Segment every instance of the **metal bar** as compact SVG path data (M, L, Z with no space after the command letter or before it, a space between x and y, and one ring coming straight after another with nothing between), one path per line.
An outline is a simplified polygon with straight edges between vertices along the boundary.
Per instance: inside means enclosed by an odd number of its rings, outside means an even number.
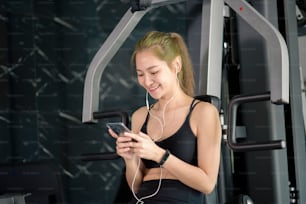
M116 152L106 152L104 153L92 153L84 154L76 158L79 160L83 161L87 161L85 162L90 161L109 160L112 160L120 158L117 154Z
M167 5L177 3L185 2L188 0L152 0L152 1L151 5L154 6L158 6L158 7Z
M199 95L208 95L215 96L220 98L221 92L221 84L222 62L223 39L223 16L224 0L203 0L202 13L201 37L200 58L200 68L199 91Z
M89 153L80 155L77 159L79 160L86 161L90 161L107 160L111 160L119 158L119 157L116 152L102 152L98 153ZM115 111L110 111L108 112L94 112L93 114L93 118L99 120L97 119L101 119L110 118L119 117L121 122L123 122L127 127L129 123L129 116L127 112Z
M293 143L292 151L294 152L294 162L296 186L296 190L298 191L298 195L294 195L292 199L296 198L295 202L301 204L306 202L306 179L305 175L306 163L305 134L303 119L303 106L302 101L301 78L302 73L299 66L298 41L297 20L296 22L295 8L296 2L293 0L284 0L284 18L283 18L285 25L286 40L288 45L290 60L290 115L291 115L292 135L291 135Z
M245 103L264 101L270 100L270 93L263 93L265 94L247 95L243 95L237 96L231 100L228 110L229 110L228 119L228 137L227 139L228 145L232 150L237 151L260 151L264 150L283 149L286 147L286 142L282 140L276 140L258 143L246 144L240 143L236 143L235 135L236 127L237 110L239 105Z
M110 111L106 112L94 112L93 114L93 118L96 119L111 118L116 117L120 117L120 121L124 123L126 125L130 124L129 123L129 116L127 112L115 111Z
M242 18L253 28L261 35L263 36L266 41L267 46L269 50L269 58L273 59L269 68L271 98L271 102L276 104L289 103L289 59L287 46L284 39L278 30L265 18L248 3L243 0L224 0L228 5L230 7Z
M130 9L128 10L106 40L94 57L89 66L86 76L84 84L83 105L83 109L82 122L84 123L97 122L93 117L93 112L97 112L99 108L99 99L100 81L103 73L106 67L110 61L119 49L142 18L148 11L157 7L162 6L169 4L178 3L186 1L187 0L152 0L152 6L147 9L143 11L139 11L132 13Z
M97 53L94 57L89 66L86 76L84 85L83 104L83 115L82 122L95 122L93 116L93 112L97 112L99 108L99 100L100 80L105 69L107 65L129 35L138 23L145 13L145 11L141 11L133 13L129 10L128 10L123 17L119 23L112 32Z

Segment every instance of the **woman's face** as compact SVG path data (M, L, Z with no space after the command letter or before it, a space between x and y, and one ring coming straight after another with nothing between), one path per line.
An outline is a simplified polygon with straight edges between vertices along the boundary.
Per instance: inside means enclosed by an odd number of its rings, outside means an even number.
M175 71L171 70L169 66L168 66L166 62L159 59L154 55L152 51L148 50L144 50L137 53L135 58L136 64L136 69L138 81L140 85L146 89L151 96L155 99L159 99L174 90L177 83L175 83L176 79L176 75Z

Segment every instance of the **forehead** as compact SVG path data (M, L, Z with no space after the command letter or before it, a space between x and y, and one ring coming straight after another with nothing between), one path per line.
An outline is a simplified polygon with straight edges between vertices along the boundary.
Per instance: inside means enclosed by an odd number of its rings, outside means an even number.
M135 57L136 69L138 71L143 71L150 68L156 67L162 65L166 65L166 62L159 59L152 51L148 50L145 50L138 52Z

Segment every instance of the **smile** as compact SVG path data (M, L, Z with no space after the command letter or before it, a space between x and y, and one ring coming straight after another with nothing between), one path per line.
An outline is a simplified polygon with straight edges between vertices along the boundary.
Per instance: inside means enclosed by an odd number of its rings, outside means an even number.
M159 87L158 85L157 87L151 88L148 89L149 92L152 93L156 91Z

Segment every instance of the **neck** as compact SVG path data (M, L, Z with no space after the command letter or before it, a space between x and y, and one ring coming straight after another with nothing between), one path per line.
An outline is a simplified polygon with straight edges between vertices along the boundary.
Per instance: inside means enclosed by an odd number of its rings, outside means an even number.
M156 105L157 105L156 108L157 110L174 109L177 107L179 102L184 100L183 99L185 94L180 90L177 90L172 96L165 98L167 97L161 98L159 99Z

